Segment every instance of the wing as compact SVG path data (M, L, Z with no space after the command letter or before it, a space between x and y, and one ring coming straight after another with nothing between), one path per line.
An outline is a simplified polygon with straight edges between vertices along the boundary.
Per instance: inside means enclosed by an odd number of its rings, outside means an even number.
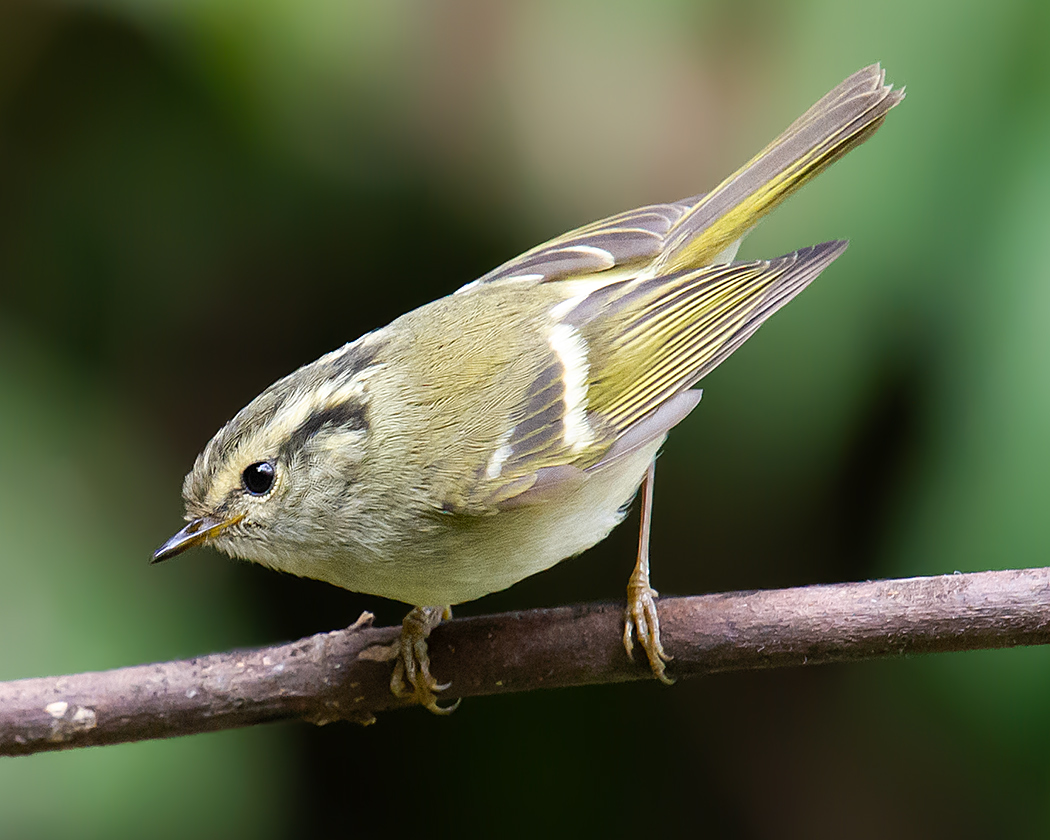
M510 429L488 453L479 453L482 465L472 485L458 488L448 509L478 512L535 499L569 481L579 481L626 452L659 438L696 403L686 392L746 340L774 312L795 296L845 249L846 242L825 243L770 261L731 264L739 239L782 200L844 154L870 137L904 95L887 84L877 63L855 73L833 89L752 160L704 196L637 209L588 225L544 244L503 265L456 293L464 295L505 286L516 295L540 295L539 289L562 286L565 290L542 299L553 301L534 325L546 342L534 358L539 368L510 417Z
M565 315L565 322L576 327L588 344L593 382L588 393L589 408L619 437L672 396L695 385L751 336L772 314L796 296L834 260L845 251L848 242L836 241L817 245L773 260L710 266L703 269L623 284L621 289L605 288L590 294Z
M458 291L463 292L478 285L504 280L523 279L546 282L579 277L616 268L633 269L648 265L663 252L667 236L675 226L704 196L699 195L671 203L646 206L622 213L584 226L542 244L507 262Z
M552 307L546 329L547 356L511 416L511 428L486 457L470 487L463 487L446 509L454 512L481 513L540 501L632 451L662 437L696 405L700 393L688 390L752 335L766 319L795 296L847 248L846 241L817 245L774 260L718 265L656 278L635 278L604 284Z

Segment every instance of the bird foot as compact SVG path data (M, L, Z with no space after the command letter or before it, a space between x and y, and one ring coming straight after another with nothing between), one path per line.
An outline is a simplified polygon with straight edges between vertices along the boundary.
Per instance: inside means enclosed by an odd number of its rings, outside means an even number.
M451 683L439 684L430 671L430 663L427 640L432 630L443 620L451 617L451 607L416 607L403 619L402 630L398 645L398 653L390 685L392 693L399 698L413 698L421 705L436 714L446 715L452 713L459 705L459 699L450 706L438 705L436 693L447 689Z
M666 669L665 663L674 658L664 650L660 637L659 618L655 602L658 592L649 585L648 581L637 573L632 575L628 585L628 595L623 638L624 647L629 658L633 659L634 638L645 652L654 676L666 685L674 684L674 680L665 673Z

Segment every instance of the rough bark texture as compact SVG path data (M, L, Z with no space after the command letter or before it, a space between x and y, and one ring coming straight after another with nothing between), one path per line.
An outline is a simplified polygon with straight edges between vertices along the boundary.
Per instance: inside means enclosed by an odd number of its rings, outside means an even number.
M296 717L320 724L343 719L371 722L373 713L408 705L390 694L388 650L401 628L373 628L364 620L354 627L268 648L101 672L0 683L0 756L174 736ZM1043 644L1050 641L1050 568L1041 568L661 599L659 605L665 648L675 656L669 673L682 677L732 670L780 667L908 654ZM647 664L628 661L621 643L623 612L621 605L584 605L454 620L435 629L430 643L434 675L452 684L445 698L653 678Z

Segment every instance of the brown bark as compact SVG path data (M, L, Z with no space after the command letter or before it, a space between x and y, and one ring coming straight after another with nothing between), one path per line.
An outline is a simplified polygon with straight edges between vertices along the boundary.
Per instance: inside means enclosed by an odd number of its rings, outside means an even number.
M0 756L174 736L298 717L319 724L342 719L370 721L375 712L408 705L389 693L390 664L383 649L396 640L400 628L373 628L361 621L358 626L267 648L101 672L0 683ZM658 601L665 647L675 657L669 673L682 677L732 670L768 668L921 653L1044 644L1050 641L1050 567L663 599ZM445 698L653 678L648 665L627 660L621 642L623 611L621 605L585 605L452 620L437 628L430 639L434 675L452 684Z

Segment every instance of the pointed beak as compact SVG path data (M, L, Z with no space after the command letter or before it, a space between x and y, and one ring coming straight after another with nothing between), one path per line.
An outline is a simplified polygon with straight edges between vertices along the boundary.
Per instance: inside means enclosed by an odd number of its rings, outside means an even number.
M153 555L151 565L171 558L194 546L201 545L227 528L243 520L243 514L227 519L221 519L211 516L206 516L193 520L161 546Z

